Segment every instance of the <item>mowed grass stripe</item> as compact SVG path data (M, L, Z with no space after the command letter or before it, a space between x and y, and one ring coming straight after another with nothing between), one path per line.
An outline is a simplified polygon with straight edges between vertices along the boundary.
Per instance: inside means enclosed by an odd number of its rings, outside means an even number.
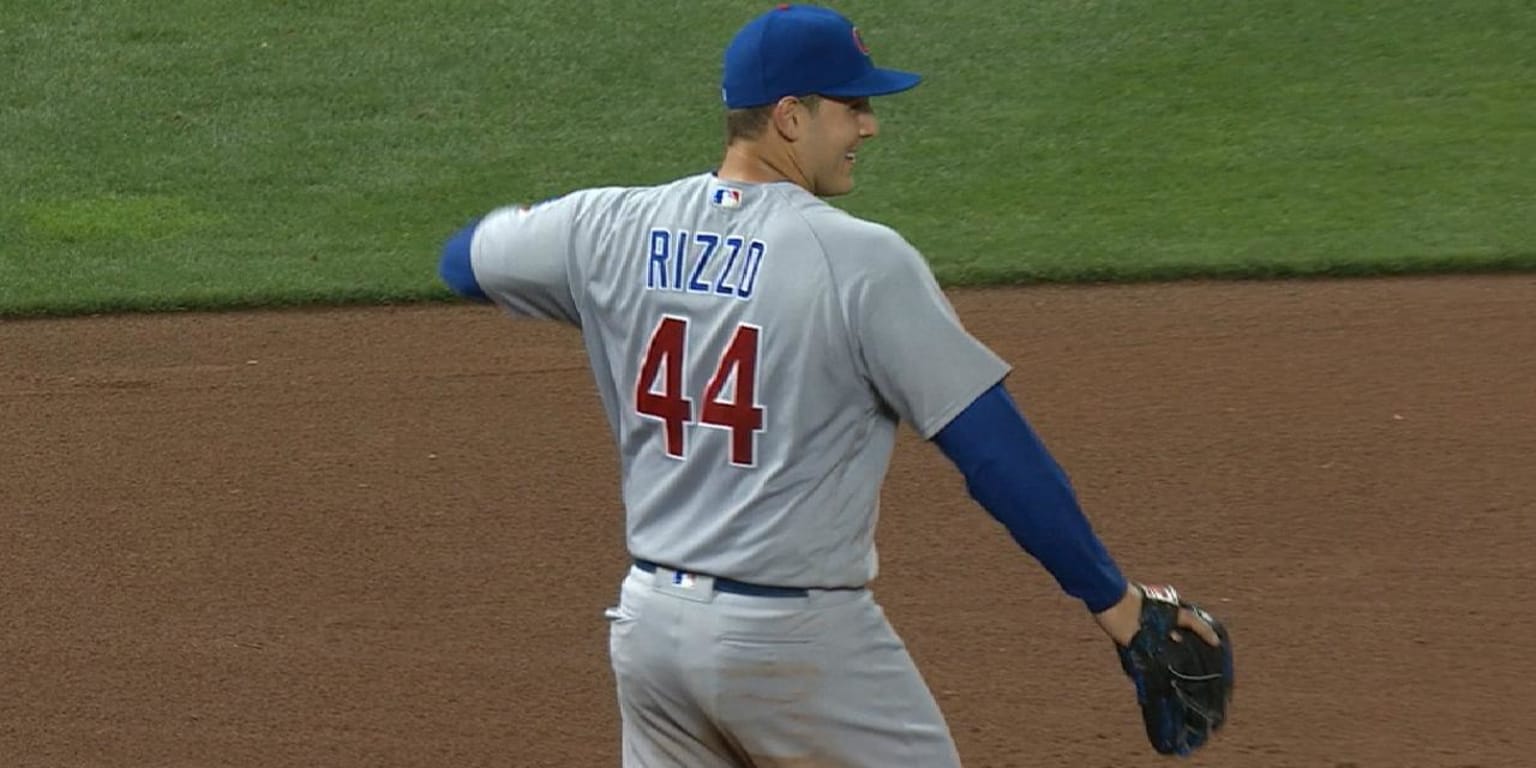
M432 263L441 238L469 217L506 202L540 199L582 186L651 183L712 167L719 152L718 59L729 33L765 4L741 2L528 2L496 8L476 3L282 2L49 3L15 0L0 25L0 53L21 64L0 87L0 311L13 314L441 298ZM879 62L925 73L923 87L878 103L884 133L861 154L860 190L835 203L898 228L926 253L947 283L1529 269L1536 265L1536 7L1524 2L1265 2L933 3L864 0L835 3L861 24Z

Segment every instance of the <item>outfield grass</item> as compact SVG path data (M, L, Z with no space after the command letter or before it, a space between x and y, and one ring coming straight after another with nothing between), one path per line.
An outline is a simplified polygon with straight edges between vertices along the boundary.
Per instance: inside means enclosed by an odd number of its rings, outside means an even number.
M733 30L767 3L717 0L465 2L160 0L154 3L9 0L0 21L0 59L13 65L0 88L0 314L441 298L434 271L438 242L471 216L505 202L538 199L586 185L651 183L710 168L719 155L719 51ZM884 134L860 155L860 190L836 204L902 229L948 282L1536 269L1536 7L1527 0L1255 0L1244 2L849 0L832 4L858 20L880 63L923 71L929 80L913 92L877 102Z

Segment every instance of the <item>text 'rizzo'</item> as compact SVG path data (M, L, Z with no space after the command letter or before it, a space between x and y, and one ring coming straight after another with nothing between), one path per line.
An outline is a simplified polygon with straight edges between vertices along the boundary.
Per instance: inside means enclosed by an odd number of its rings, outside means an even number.
M707 232L672 231L656 228L649 231L646 285L647 290L663 290L731 297L744 300L751 298L766 249L765 242Z

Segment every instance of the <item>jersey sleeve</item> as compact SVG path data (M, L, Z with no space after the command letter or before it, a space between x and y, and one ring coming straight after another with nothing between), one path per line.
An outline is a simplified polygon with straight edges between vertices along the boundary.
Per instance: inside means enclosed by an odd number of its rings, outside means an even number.
M488 298L513 315L557 320L576 325L581 322L571 283L571 245L580 199L577 194L531 206L509 206L493 211L483 218L476 228L471 245L471 263L474 281Z
M965 329L920 253L896 233L886 231L870 243L880 251L863 260L848 293L849 318L862 371L882 400L926 440L931 438L968 405L1007 375L1011 367Z

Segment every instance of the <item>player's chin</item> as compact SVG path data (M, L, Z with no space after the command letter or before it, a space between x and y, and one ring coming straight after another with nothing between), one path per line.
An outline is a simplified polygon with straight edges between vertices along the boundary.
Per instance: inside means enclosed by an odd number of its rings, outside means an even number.
M818 195L824 197L833 197L847 194L853 191L855 184L851 175L841 175L823 183L818 190Z

